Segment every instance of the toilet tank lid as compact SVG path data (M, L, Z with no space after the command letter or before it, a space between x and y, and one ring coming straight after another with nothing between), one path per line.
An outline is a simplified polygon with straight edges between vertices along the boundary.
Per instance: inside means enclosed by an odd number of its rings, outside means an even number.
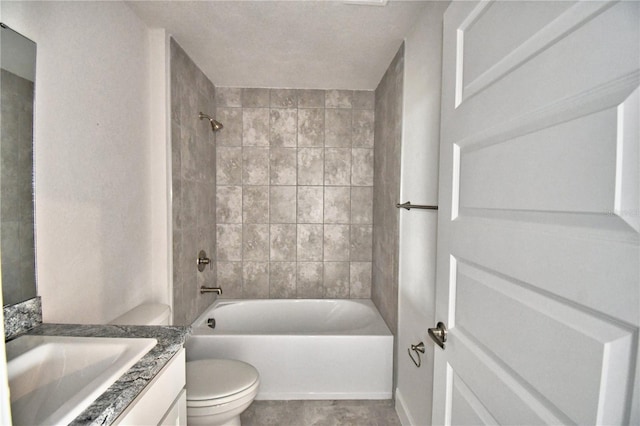
M110 324L119 325L163 325L168 324L168 320L171 311L169 306L161 303L146 303L137 306L124 314L114 319Z

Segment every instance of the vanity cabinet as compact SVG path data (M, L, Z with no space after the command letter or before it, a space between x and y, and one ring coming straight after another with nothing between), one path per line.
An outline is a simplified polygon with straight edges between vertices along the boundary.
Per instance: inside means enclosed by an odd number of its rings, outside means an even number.
M172 357L167 364L115 421L113 425L170 425L177 426L186 425L186 361L184 347Z

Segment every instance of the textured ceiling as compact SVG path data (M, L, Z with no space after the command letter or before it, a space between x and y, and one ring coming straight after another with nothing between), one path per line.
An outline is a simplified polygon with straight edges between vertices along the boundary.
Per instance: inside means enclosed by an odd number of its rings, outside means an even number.
M151 27L166 28L169 32L209 78L218 86L341 89L374 90L404 38L426 5L423 1L391 1L385 6L366 6L347 4L340 1L131 1L127 2L137 15Z

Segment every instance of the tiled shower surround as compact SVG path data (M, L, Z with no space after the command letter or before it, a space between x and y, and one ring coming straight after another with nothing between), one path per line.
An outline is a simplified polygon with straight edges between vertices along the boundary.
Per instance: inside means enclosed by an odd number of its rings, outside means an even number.
M171 39L170 49L171 97L173 235L173 307L174 325L190 325L215 298L212 294L199 294L200 285L215 286L215 268L207 268L202 272L197 272L196 261L199 250L205 250L208 256L213 258L215 250L215 223L213 219L215 212L215 138L208 120L200 120L197 114L201 111L207 114L213 114L215 109L215 87L175 41Z
M216 87L216 118L226 126L216 136L216 195L217 285L223 288L223 297L234 298L371 298L374 117L374 91L232 88Z
M384 75L376 90L375 161L375 185L376 189L373 214L375 220L373 244L373 253L374 265L372 288L372 298L392 332L396 335L398 312L399 243L399 213L395 205L400 198L400 184L403 100L404 43L399 49Z

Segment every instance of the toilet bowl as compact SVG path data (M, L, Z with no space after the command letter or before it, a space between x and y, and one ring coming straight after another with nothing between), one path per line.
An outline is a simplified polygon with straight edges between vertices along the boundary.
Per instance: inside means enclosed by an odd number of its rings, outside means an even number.
M222 359L207 359L187 362L187 425L240 426L240 414L250 405L257 394L259 385L259 374L253 366L242 361Z
M257 394L260 382L258 371L251 365L241 361L224 359L205 359L186 362L186 377L187 425L230 426L241 426L240 415L252 402ZM110 324L129 325L170 325L170 308L162 304L149 303L140 305L113 320Z

